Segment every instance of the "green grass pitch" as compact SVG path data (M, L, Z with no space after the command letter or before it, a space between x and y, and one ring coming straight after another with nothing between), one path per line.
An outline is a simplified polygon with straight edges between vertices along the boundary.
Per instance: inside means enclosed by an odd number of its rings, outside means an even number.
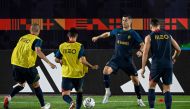
M128 95L125 95L121 96L113 96L110 98L110 102L107 104L101 104L101 99L102 101L103 96L84 96L84 98L87 97L91 97L95 99L96 104L94 108L95 109L148 109L148 108L147 96L143 96L143 99L145 103L147 106L145 107L138 107L136 101L136 97L134 96ZM10 109L40 109L40 105L36 97L33 95L28 96L26 95L23 96L19 95L12 99L11 103L10 104ZM173 98L173 102L172 109L190 109L190 96L178 95L174 95ZM66 104L62 99L61 95L49 95L45 97L46 102L52 103L51 104L51 109L68 109L69 105ZM157 96L156 99L156 106L155 104L156 109L165 109L164 101L163 100L163 96ZM1 102L0 103L1 106L0 109L2 108L3 109L3 100L4 96L1 95L0 98ZM75 96L72 96L74 100L75 100ZM83 106L81 109L85 109Z

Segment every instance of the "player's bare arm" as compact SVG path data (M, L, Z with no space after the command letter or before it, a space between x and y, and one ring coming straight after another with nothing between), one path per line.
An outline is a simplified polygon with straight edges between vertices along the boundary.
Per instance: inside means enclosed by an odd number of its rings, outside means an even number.
M137 51L136 55L139 57L141 57L143 53L144 43L143 41L141 44L140 42L140 49Z
M47 59L43 52L42 52L40 47L35 47L35 50L38 56L42 59L47 63L51 66L50 67L54 69L56 66Z
M151 40L149 35L145 37L145 43L143 52L142 61L142 70L141 74L144 79L144 77L145 67L147 62L148 54L150 47L150 42Z
M86 59L87 58L83 56L80 58L80 62L85 65L91 68L92 69L93 69L97 70L99 66L97 65L93 65L89 63Z
M181 50L177 42L171 37L171 41L173 46L175 50L175 51L172 57L173 63L177 62L176 61L176 58L180 55L181 51Z
M92 40L94 42L95 42L99 39L104 38L106 38L110 36L110 32L106 32L98 36L93 37Z

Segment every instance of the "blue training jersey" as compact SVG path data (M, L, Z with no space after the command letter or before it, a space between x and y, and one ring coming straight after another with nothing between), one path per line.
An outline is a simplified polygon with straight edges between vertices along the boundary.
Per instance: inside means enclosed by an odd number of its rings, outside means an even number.
M135 47L141 45L139 44L143 42L143 41L139 34L135 31L132 29L131 29L127 31L125 31L121 28L116 28L118 29L115 29L110 32L110 36L114 36L116 37L115 46L115 55L118 57L127 58L131 58L132 56L132 49L135 48Z
M170 35L163 31L157 30L159 31L157 31L150 33L151 41L151 47L152 61L151 69L156 69L167 68L171 68L173 67L172 60L172 50L171 39L171 35Z

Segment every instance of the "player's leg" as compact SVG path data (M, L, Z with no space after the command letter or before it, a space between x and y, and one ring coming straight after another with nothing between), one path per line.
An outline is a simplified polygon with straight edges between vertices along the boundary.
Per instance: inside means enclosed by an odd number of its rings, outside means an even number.
M63 77L62 80L62 97L65 102L70 105L70 108L68 109L74 109L75 107L75 103L74 103L72 98L70 97L70 93L73 87L72 83L72 79L71 78L67 78Z
M170 85L165 85L164 83L163 88L164 97L166 108L167 109L171 109L172 101L172 95L170 91Z
M171 109L172 103L172 95L170 91L170 86L172 83L172 69L166 69L166 70L163 74L162 78L163 82L163 89L164 97L166 108L167 109Z
M111 75L114 70L111 66L112 66L114 65L110 63L110 65L109 66L105 66L103 72L103 76L105 88L105 94L102 102L103 104L108 103L108 100L111 95L110 86L110 73Z
M114 56L112 56L112 57L109 62L108 62L104 68L103 72L103 76L105 88L105 94L102 102L103 104L108 103L108 100L111 95L110 86L110 74L114 73L112 72L117 72L118 68L119 70L118 63L118 59Z
M125 71L128 76L129 74L131 81L132 79L132 81L134 85L134 89L137 96L137 104L142 107L145 106L145 105L142 100L141 97L140 83L139 82L137 70L135 65L131 62L122 61L123 64L121 64L121 69Z
M26 83L19 83L15 86L17 87L14 87L10 95L4 97L4 108L7 109L8 109L9 105L9 103L16 94L18 93L24 88L25 84Z
M161 74L161 70L151 69L149 80L149 88L148 97L149 105L150 109L154 109L156 95L155 94L155 88L157 84L160 80Z
M78 79L73 79L73 83L74 87L75 88L77 92L76 105L76 109L80 109L82 104L83 96L83 88L84 78L76 78Z
M110 67L109 66L105 66L103 70L103 75L104 83L106 94L110 95L111 91L110 93L110 75L113 71L114 70Z
M18 83L13 89L10 95L12 97L13 97L23 89L24 89L26 79L23 77L25 76L24 73L26 69L24 68L22 68L18 66L13 66L13 76L14 80Z
M140 85L139 81L138 76L130 76L131 79L134 85L134 89L138 99L141 99L141 96Z
M135 72L135 74L130 76L131 79L134 85L134 89L137 96L137 104L142 107L145 106L146 106L143 102L141 97L141 93L139 80L137 75Z
M42 109L49 109L50 108L50 104L49 103L45 104L43 93L40 86L39 81L40 78L37 70L35 67L31 67L33 68L28 68L28 71L25 73L27 73L26 77L26 81L29 82L27 83L31 85L35 92L36 96L38 99L40 103Z
M5 96L4 101L4 107L5 109L8 108L9 103L13 97L23 89L24 89L25 83L24 75L22 74L24 69L20 67L14 66L13 67L13 77L14 79L18 84L15 86L10 94L11 95Z
M148 99L150 109L154 109L155 101L156 96L155 95L155 88L157 83L153 80L150 80L149 82L149 86Z

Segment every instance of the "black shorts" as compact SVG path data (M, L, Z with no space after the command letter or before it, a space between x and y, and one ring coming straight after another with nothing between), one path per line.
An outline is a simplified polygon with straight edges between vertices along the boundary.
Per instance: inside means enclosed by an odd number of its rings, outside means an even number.
M108 61L109 62L105 65L111 67L113 69L113 73L118 73L116 72L120 69L124 71L128 76L138 76L137 70L136 67L132 61L132 59L128 58L130 59L119 58L121 57L112 56L112 58Z
M16 82L23 83L24 83L26 80L28 84L32 84L36 82L40 79L40 77L36 68L34 67L29 68L25 68L14 65L13 66L13 77Z
M156 69L151 69L150 74L149 80L151 81L152 79L153 81L158 83L160 81L160 77L162 79L163 83L163 84L168 85L172 84L172 77L173 73L171 72L173 72L172 68L168 68L164 69L158 69L160 70Z
M70 78L62 77L62 91L72 90L74 87L77 92L82 92L83 90L83 88L84 78Z

